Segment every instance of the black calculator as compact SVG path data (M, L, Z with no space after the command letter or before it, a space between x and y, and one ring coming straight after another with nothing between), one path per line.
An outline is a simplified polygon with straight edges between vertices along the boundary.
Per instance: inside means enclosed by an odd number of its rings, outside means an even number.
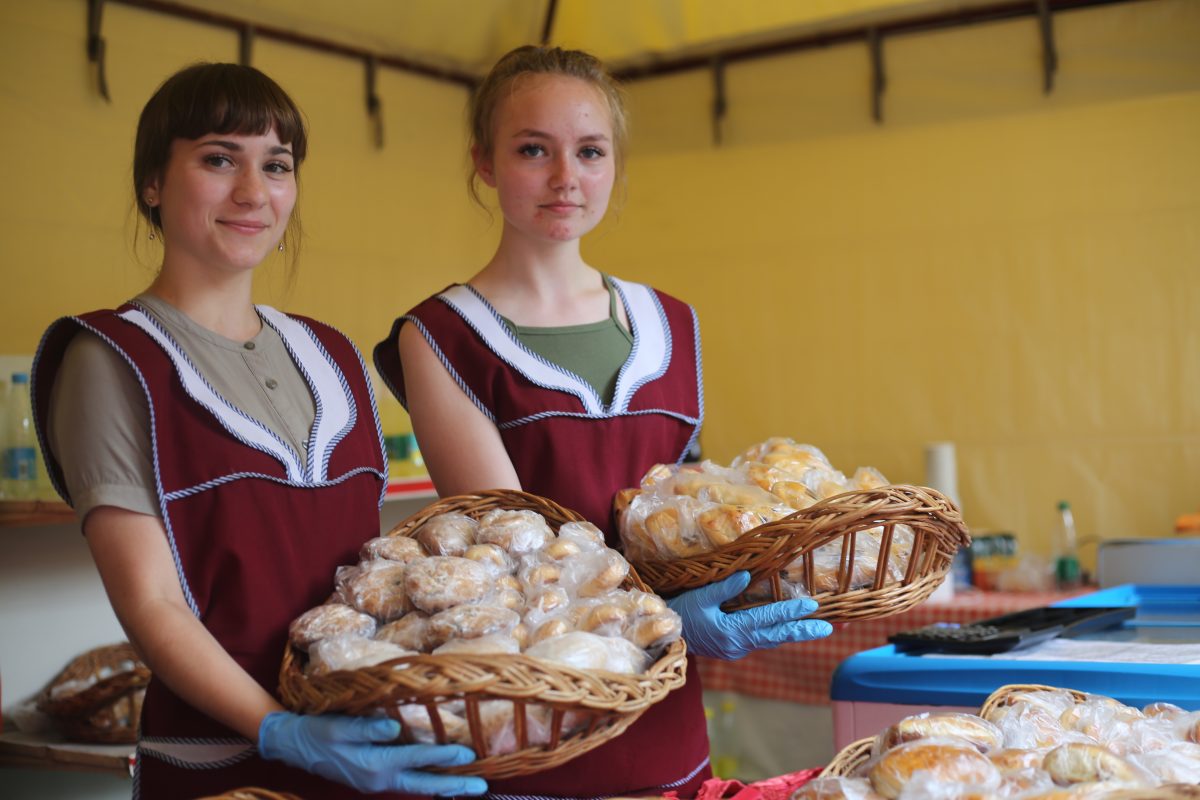
M951 623L937 623L913 630L889 635L888 640L898 651L910 653L934 652L985 655L1025 648L1059 637L1068 638L1090 632L1116 626L1136 615L1137 607L1057 607L1051 606L1030 609L962 625Z

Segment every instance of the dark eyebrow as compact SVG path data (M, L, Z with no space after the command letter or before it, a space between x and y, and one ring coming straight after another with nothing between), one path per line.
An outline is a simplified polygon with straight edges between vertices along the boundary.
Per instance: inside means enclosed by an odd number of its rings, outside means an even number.
M513 138L535 138L548 139L552 138L549 133L534 129L523 129L514 133ZM608 137L603 134L592 134L580 137L579 141L584 142L608 142Z
M216 146L234 152L239 152L244 149L241 145L233 141L216 139L210 139L200 142L200 146ZM292 151L286 145L276 145L269 149L269 155L292 155Z

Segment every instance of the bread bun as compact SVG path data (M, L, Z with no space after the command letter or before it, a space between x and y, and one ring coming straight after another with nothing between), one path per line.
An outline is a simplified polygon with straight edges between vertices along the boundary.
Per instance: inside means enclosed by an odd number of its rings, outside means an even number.
M365 561L381 559L407 563L425 556L425 552L416 540L405 536L396 535L373 538L364 543L360 551L360 560Z
M461 604L479 602L487 594L492 582L486 568L478 562L463 558L432 556L407 565L404 584L407 594L414 606L430 614Z
M520 615L508 608L488 605L460 605L439 612L429 618L429 629L436 647L452 639L473 639L489 634L510 632L520 621Z
M922 780L929 780L939 783L958 783L981 787L994 787L1000 783L1000 774L997 768L971 744L952 739L919 739L899 745L880 755L871 768L868 776L874 790L890 800L900 797L909 781L922 772Z
M970 714L953 712L926 712L907 717L887 728L877 737L875 752L881 753L905 742L921 739L950 736L968 742L983 754L1000 749L1004 743L1001 731L994 725L979 717Z
M435 645L429 629L429 616L422 611L412 611L404 616L379 628L375 635L376 639L390 642L409 650L425 653L429 652Z
M359 570L346 580L342 588L342 596L359 610L372 616L384 623L397 619L412 610L405 588L405 575L410 565L388 560L375 560L361 563Z
M1116 781L1127 783L1143 783L1146 775L1125 760L1099 745L1071 742L1050 750L1043 760L1042 768L1046 770L1057 784L1062 785L1091 782Z
M310 646L325 638L336 636L352 635L364 637L370 637L375 631L377 623L374 618L342 603L330 603L310 609L295 619L289 626L289 638L292 643L307 652Z
M475 541L478 524L475 520L464 514L450 512L433 516L420 526L414 536L429 555L440 556L462 556Z

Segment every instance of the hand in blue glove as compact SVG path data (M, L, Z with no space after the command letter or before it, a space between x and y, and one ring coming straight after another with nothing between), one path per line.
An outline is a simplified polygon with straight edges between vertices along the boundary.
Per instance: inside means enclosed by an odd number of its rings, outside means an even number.
M683 636L691 653L728 660L736 660L757 649L772 648L782 643L807 641L822 638L832 633L832 626L824 620L804 620L800 619L818 609L818 604L810 598L799 598L726 613L720 609L720 604L740 594L750 583L750 572L740 571L721 581L683 593L666 601L668 606L682 616Z
M284 712L274 712L265 716L260 726L258 748L262 758L277 760L365 792L400 791L426 795L478 795L487 791L486 781L476 776L445 775L418 771L416 767L463 765L475 759L474 751L461 745L390 745L400 734L401 725L393 719L327 715L305 716Z

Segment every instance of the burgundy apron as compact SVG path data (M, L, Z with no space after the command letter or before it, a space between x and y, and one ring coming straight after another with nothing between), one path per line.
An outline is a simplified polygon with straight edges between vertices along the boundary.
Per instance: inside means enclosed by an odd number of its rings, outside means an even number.
M586 381L530 352L515 338L493 307L470 287L456 284L397 319L388 337L374 348L375 363L393 393L406 406L403 373L397 350L400 327L407 322L416 325L459 386L497 427L524 490L546 497L578 512L606 531L611 546L619 545L612 522L612 501L617 490L637 485L645 471L655 463L679 463L699 433L703 415L698 325L692 307L648 287L613 279L631 324L634 348L619 373L612 401L606 404ZM533 775L489 782L490 798L586 798L676 790L682 798L693 795L710 776L708 740L698 672L690 659L686 685L656 704L620 736L556 768Z
M224 648L266 690L275 696L290 620L329 597L337 565L355 564L361 543L379 534L379 510L386 482L386 462L371 389L359 352L342 334L322 324L259 306L259 314L280 334L313 392L317 410L304 464L282 439L220 398L161 325L137 305L127 305L116 311L100 311L55 322L42 339L34 369L35 416L51 478L62 497L69 502L59 466L44 444L50 392L67 343L82 327L98 335L128 363L146 393L150 412L155 475L162 519L185 599L192 610ZM249 785L293 792L306 799L360 797L353 789L257 756L255 744L189 706L158 681L151 680L144 702L134 790L135 796L171 798L206 796Z

